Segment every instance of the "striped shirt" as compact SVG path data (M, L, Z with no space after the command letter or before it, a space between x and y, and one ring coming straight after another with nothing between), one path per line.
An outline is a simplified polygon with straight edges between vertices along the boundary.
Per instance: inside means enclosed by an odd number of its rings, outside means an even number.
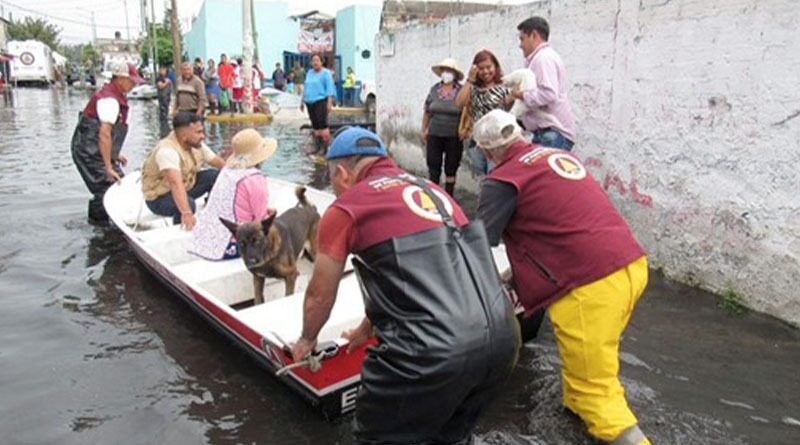
M510 88L501 84L486 88L481 88L473 85L470 96L470 116L474 124L476 122L487 113L495 109L502 109L507 111L509 108L506 104L505 99L511 92Z

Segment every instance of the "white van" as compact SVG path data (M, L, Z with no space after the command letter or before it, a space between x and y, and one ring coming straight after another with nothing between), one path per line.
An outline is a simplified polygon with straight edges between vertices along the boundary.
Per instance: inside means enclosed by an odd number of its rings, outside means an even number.
M27 40L23 41L8 41L8 51L13 57L10 66L10 81L20 83L34 83L42 85L50 85L54 80L54 73L52 53L50 48L43 43L35 40Z

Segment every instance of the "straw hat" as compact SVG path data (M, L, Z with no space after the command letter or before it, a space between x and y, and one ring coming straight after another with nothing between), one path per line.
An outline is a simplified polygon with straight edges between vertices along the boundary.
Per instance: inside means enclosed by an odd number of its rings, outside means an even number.
M272 156L277 148L277 140L273 138L264 138L255 129L246 129L237 133L232 139L232 143L233 153L227 161L227 166L233 168L248 168L260 164Z
M462 70L458 67L456 60L452 58L444 58L441 62L437 64L432 66L432 71L438 76L440 76L443 68L449 69L455 72L456 81L460 81L464 78L464 74Z

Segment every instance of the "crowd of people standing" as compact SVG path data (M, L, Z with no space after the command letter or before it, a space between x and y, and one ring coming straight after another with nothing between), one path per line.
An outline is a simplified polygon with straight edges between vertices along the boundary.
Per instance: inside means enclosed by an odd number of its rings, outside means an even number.
M563 62L558 54L549 45L549 24L542 17L532 17L519 24L519 46L522 51L526 68L536 76L536 86L530 89L513 88L503 81L504 74L498 59L490 50L482 49L476 53L466 76L454 59L447 58L431 68L440 80L432 86L424 104L422 134L430 180L439 183L443 164L447 191L454 190L456 172L466 148L474 173L487 175L493 166L478 147L472 135L473 125L492 110L510 110L515 101L522 101L527 110L519 119L529 141L550 147L572 150L575 137L575 126L567 96L566 74Z

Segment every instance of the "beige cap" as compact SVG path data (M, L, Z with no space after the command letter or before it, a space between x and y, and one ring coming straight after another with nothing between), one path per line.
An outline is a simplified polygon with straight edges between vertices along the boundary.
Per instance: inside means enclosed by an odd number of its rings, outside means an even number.
M473 137L477 144L482 148L490 150L507 145L521 137L521 129L517 123L515 116L503 110L495 109L486 114L474 124L473 133Z
M123 62L116 62L111 65L111 70L112 77L122 77L129 78L138 84L143 83L141 78L136 70L134 65Z
M277 140L273 138L264 138L255 129L245 129L237 133L232 139L233 154L227 159L227 166L233 168L248 168L260 164L272 156L277 148Z
M455 72L456 81L460 81L464 78L464 74L462 70L458 67L456 60L452 58L444 58L441 62L437 64L432 66L432 70L437 76L441 76L442 69L445 68L449 69Z

